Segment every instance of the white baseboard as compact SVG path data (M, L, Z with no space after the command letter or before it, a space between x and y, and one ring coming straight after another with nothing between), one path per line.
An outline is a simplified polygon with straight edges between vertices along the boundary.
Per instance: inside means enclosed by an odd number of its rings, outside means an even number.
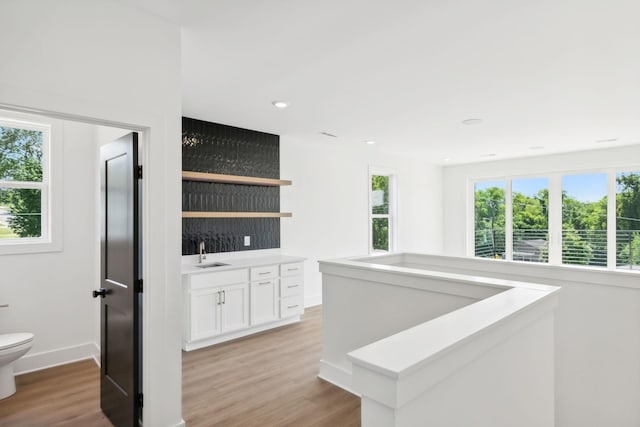
M352 385L352 373L345 369L323 359L320 359L320 367L318 377L339 387L347 391L356 396L361 397L361 395L353 390Z
M317 295L313 295L305 296L304 304L305 308L320 305L322 304L322 296L323 295L319 294Z
M239 338L249 335L298 322L300 321L300 315L260 325L250 327L221 335L190 342L183 341L182 349L185 351L190 351Z
M96 343L86 343L81 345L72 346L34 354L27 353L26 355L14 362L14 372L18 375L66 364L82 360L93 359L99 364L100 356L100 351Z

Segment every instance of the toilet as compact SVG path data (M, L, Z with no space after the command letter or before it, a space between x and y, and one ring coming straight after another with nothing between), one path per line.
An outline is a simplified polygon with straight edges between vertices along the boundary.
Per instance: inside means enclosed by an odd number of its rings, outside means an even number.
M32 333L12 333L8 334L0 334L0 400L13 395L16 391L14 373L12 363L16 360L28 352L31 347L34 336Z

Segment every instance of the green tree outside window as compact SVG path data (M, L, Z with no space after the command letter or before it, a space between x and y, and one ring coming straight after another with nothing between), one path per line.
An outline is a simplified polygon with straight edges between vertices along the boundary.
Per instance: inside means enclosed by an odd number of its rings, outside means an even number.
M40 131L8 127L0 127L0 239L7 238L40 237L42 232L41 215L41 188L16 188L15 183L41 183L43 179L42 157L43 141L43 133Z

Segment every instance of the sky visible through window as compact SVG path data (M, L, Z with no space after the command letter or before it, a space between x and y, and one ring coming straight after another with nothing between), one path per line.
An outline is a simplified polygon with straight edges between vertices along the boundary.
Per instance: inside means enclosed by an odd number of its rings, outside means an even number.
M563 176L562 181L562 187L571 197L584 202L593 202L600 201L607 193L607 178L602 174L586 174L582 175L573 175Z
M512 182L512 191L517 192L530 197L537 195L540 190L548 188L548 178L527 178L523 179L514 179Z
M583 175L576 175L564 176L562 184L564 190L573 197L581 201L588 202L593 202L601 200L604 194L607 194L607 181L602 179L602 174L585 174ZM534 196L541 188L545 188L547 184L547 178L527 178L518 180L518 187L512 190L528 196ZM475 185L475 191L484 190L491 187L503 187L504 181L492 181L490 182L477 182Z
M475 191L485 190L492 187L496 187L500 188L504 187L504 181L493 181L489 182L476 182L475 185Z

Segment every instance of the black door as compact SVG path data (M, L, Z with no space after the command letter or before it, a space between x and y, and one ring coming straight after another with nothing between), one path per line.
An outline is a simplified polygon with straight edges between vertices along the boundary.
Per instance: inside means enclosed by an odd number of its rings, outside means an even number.
M141 287L140 267L141 251L139 235L139 196L138 133L132 133L101 147L101 212L102 216L101 249L101 289L94 292L94 297L101 296L101 409L116 427L138 426L141 415Z

